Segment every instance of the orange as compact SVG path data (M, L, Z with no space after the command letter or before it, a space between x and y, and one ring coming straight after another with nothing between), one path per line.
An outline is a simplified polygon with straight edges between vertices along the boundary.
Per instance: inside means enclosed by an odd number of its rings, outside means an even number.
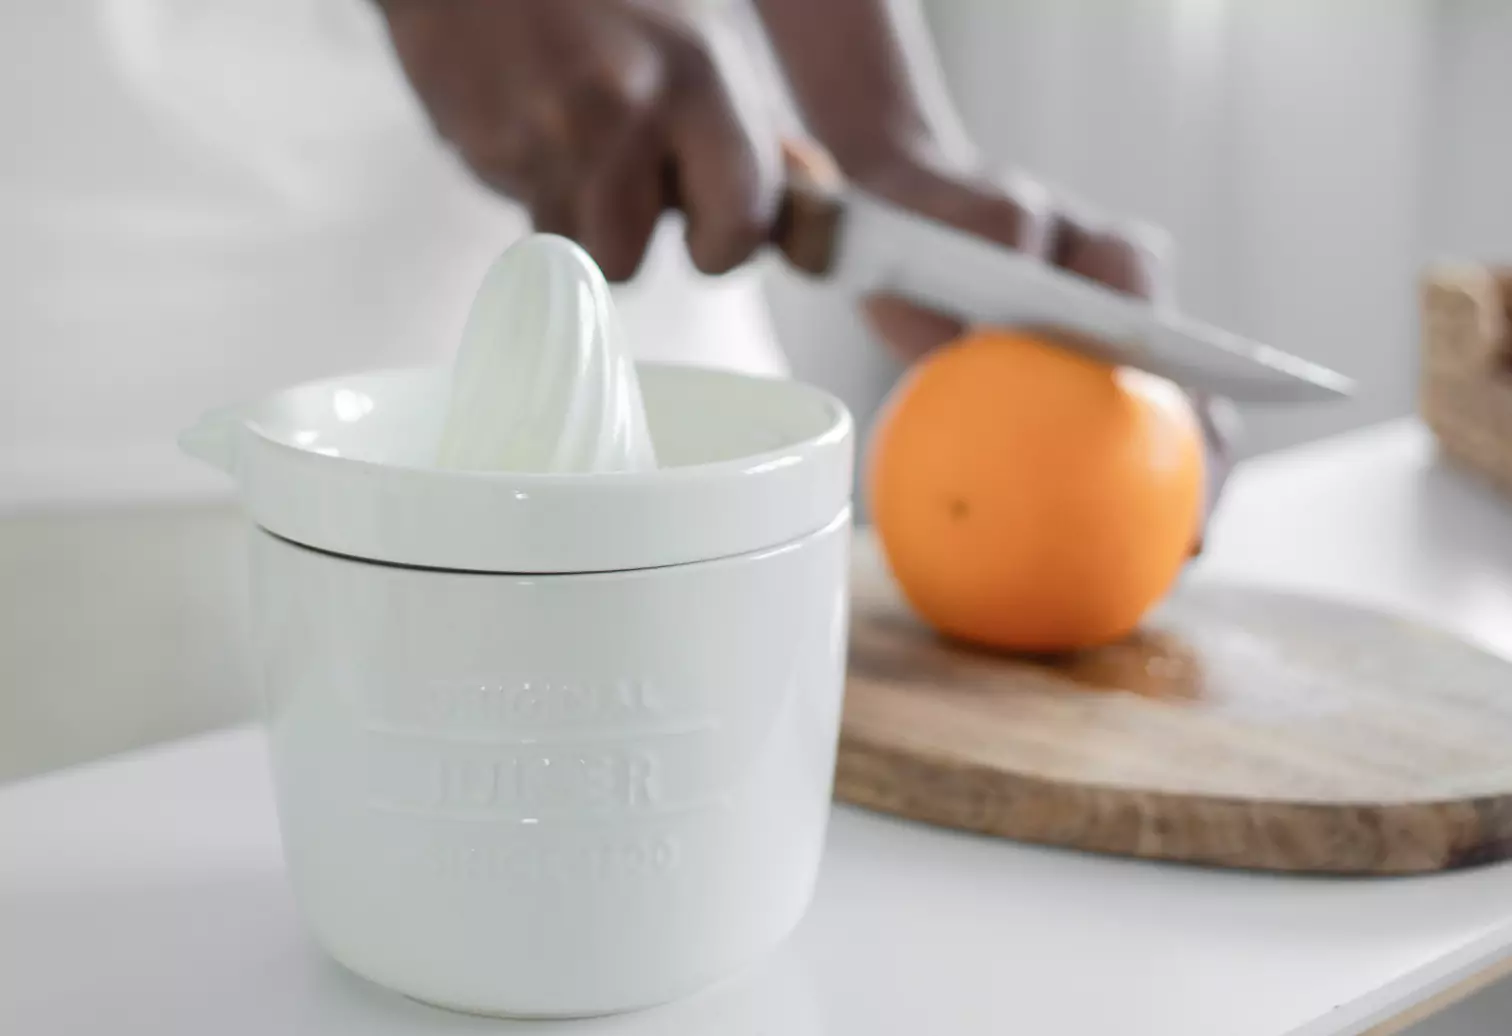
M1193 549L1199 530L1204 477L1201 429L1187 398L1172 383L1135 371L1101 365L1024 332L975 331L927 356L905 375L881 413L871 439L867 476L870 511L890 568L911 605L926 621L948 636L999 648L1033 652L1057 652L1107 643L1126 635L1169 589Z

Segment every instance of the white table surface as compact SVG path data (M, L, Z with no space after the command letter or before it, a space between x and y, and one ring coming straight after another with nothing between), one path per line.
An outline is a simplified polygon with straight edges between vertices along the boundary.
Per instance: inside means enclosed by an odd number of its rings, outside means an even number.
M322 1034L328 1036L521 1032L723 1036L898 1036L1004 1034L1031 1036L1341 1036L1359 1033L1512 954L1512 866L1407 880L1318 880L1237 874L1092 857L948 833L844 808L836 809L816 903L795 938L755 971L681 1005L619 1018L551 1025L495 1022L438 1012L369 986L326 960L301 931L283 874L261 736L243 729L215 734L0 789L0 1033L31 1036ZM1232 576L1328 592L1429 616L1512 657L1512 507L1437 464L1421 430L1402 423L1256 462L1236 482L1197 578Z

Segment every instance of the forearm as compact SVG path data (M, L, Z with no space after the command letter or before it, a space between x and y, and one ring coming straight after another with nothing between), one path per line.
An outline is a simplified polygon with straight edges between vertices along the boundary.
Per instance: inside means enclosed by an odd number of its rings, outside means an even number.
M849 173L907 152L926 162L960 164L969 158L970 148L945 94L936 61L922 26L899 5L917 0L754 0L806 124Z

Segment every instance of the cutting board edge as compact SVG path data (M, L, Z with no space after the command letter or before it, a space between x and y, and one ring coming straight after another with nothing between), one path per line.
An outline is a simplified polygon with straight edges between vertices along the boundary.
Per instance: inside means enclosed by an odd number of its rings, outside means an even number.
M838 754L834 796L839 801L921 823L1034 844L1138 859L1242 870L1342 876L1402 876L1458 870L1512 859L1512 792L1460 800L1346 804L1198 796L1046 779L880 743L843 728ZM1070 825L1054 823L1056 815L1093 819Z

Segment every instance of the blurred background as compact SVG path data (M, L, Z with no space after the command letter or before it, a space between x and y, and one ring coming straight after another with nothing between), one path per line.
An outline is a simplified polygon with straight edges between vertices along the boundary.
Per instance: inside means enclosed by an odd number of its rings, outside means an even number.
M448 357L482 268L525 224L520 214L477 187L433 140L365 0L52 0L0 12L0 104L6 130L0 174L0 780L254 714L241 636L243 585L240 528L225 482L179 457L172 437L206 408L320 374ZM939 94L995 166L1024 169L1096 207L1162 223L1174 236L1178 298L1197 314L1356 375L1364 389L1355 401L1325 410L1249 414L1247 452L1272 450L1406 413L1414 406L1417 274L1430 256L1495 260L1512 253L1512 142L1504 117L1512 92L1512 3L1474 0L922 0L910 15L940 56ZM775 334L794 373L838 391L864 421L897 375L850 311L819 288L771 266L747 269L682 298L675 233L660 236L657 262L619 298L652 352L664 341L719 342L724 356L754 355Z

